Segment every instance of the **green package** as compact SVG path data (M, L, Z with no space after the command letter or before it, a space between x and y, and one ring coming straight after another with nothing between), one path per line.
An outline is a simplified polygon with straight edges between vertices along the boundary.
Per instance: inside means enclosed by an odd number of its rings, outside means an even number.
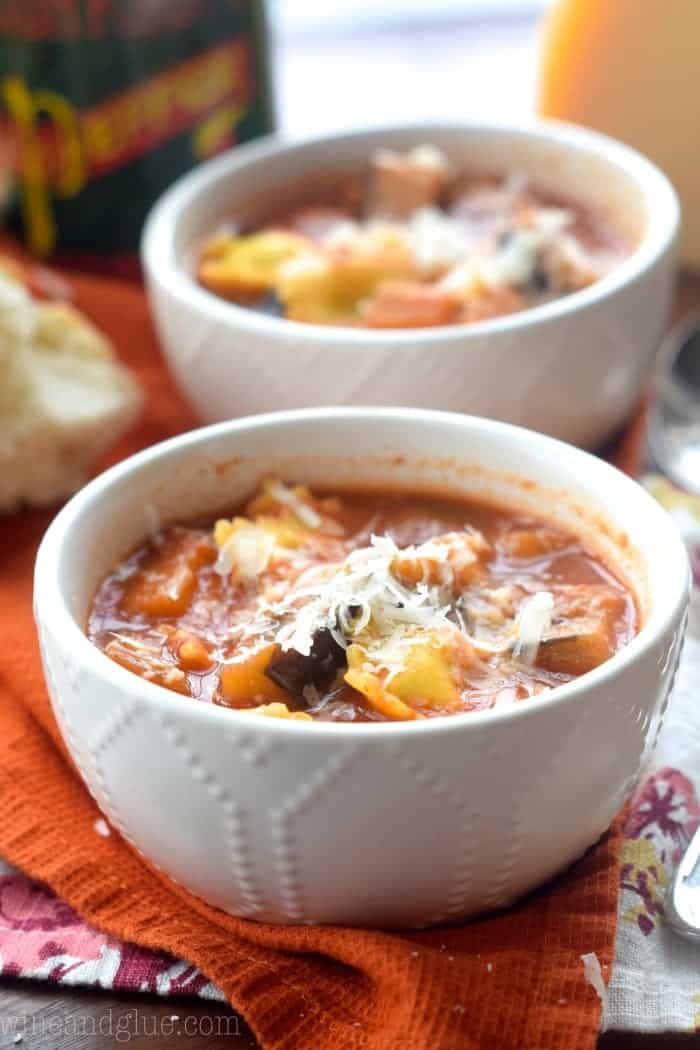
M43 0L0 0L0 92L3 150L7 160L10 221L36 255L48 256L56 249L125 252L136 250L145 215L156 198L177 176L208 156L272 131L273 121L268 65L268 39L262 0Z

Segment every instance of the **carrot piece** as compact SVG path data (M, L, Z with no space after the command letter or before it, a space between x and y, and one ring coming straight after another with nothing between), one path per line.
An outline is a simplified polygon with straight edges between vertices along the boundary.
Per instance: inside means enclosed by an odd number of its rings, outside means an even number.
M151 617L173 617L183 615L189 607L196 587L196 576L186 563L176 560L172 563L165 562L154 568L138 574L127 583L121 605L129 613L142 613Z
M179 666L185 670L198 671L208 670L212 663L211 655L205 643L196 635L180 628L170 634L168 641L168 647L178 660Z
M439 326L457 322L463 307L462 297L446 289L414 281L385 281L380 284L372 297L361 306L360 315L362 322L371 328L413 328Z
M479 294L467 299L459 319L462 323L471 323L504 315L524 309L529 305L525 296L513 289L506 287L488 289L484 288Z
M371 708L390 720L414 720L422 717L419 713L383 687L374 674L358 670L348 670L345 675L345 682L364 696Z
M183 615L190 606L196 587L196 570L213 561L216 555L210 543L188 534L180 535L176 534L161 547L155 548L135 575L126 581L120 605L128 614L140 613L153 618L169 618Z
M239 706L245 706L246 703L276 700L290 702L290 696L285 690L266 676L265 672L279 647L275 644L270 644L223 667L219 675L220 688L223 695Z

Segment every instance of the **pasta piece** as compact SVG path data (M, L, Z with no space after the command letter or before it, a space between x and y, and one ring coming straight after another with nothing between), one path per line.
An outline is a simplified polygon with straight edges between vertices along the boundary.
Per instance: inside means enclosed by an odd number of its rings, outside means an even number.
M308 239L290 231L275 229L269 229L261 232L239 237L216 235L204 244L198 271L199 280L208 289L225 298L254 298L274 288L281 267L290 260L310 250L311 243Z
M438 708L451 708L459 702L460 693L455 671L452 665L452 655L448 647L420 643L410 647L407 652L403 670L391 677L390 686L392 693L400 699L412 705L426 705Z
M286 316L291 319L311 323L342 324L359 322L360 304L372 294L381 281L392 278L410 277L414 275L415 266L412 254L401 235L395 230L382 228L365 231L354 240L340 244L322 254L310 253L301 256L282 267L277 284L277 293L284 307Z
M269 717L294 720L309 721L313 720L311 716L305 712L290 710L285 703L276 701L248 709L248 713Z

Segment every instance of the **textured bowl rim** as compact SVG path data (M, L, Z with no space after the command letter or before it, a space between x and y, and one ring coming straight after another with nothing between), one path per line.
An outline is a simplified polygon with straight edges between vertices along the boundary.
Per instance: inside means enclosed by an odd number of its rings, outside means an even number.
M609 298L636 281L674 246L680 226L680 206L674 187L660 169L639 152L603 134L567 122L533 117L527 122L428 121L368 126L344 132L286 140L272 135L224 153L181 177L158 199L147 217L141 240L141 260L148 279L194 311L233 328L249 330L279 341L298 338L323 343L328 349L355 344L385 346L409 342L413 345L461 345L465 340L496 333L516 331L572 313ZM220 179L234 178L246 168L263 160L282 165L287 155L325 145L331 153L334 146L366 137L406 133L428 140L433 133L462 131L465 135L494 134L515 140L529 139L595 155L634 180L647 206L648 225L636 249L607 275L589 287L519 312L473 323L420 329L375 331L341 326L323 326L271 316L227 301L202 288L186 270L175 250L174 231L179 218Z
M585 694L621 675L656 645L675 618L680 618L689 599L690 573L688 558L678 530L668 513L638 484L609 463L554 438L494 420L439 411L396 408L314 408L252 416L195 429L147 448L105 471L80 490L55 517L42 540L36 560L34 583L35 616L48 622L63 635L61 646L71 652L75 661L99 679L109 680L124 694L138 697L145 705L154 705L165 713L190 720L216 720L211 724L246 726L274 734L314 733L337 740L368 739L386 740L388 736L477 730L487 723L507 723L534 716L545 709L585 700ZM571 460L571 478L576 478L576 464L592 468L614 485L616 503L628 500L641 504L664 542L664 576L667 583L667 600L653 607L640 632L621 650L599 667L546 693L513 706L439 717L413 722L341 723L267 718L211 704L185 703L169 690L145 680L112 661L90 641L72 615L59 579L64 545L71 542L72 531L111 486L151 465L154 461L187 456L196 445L230 433L233 443L237 433L280 425L313 422L320 427L331 426L340 418L359 423L364 419L397 420L411 427L417 420L425 424L477 427L484 433L500 434L517 446L524 440L551 454Z

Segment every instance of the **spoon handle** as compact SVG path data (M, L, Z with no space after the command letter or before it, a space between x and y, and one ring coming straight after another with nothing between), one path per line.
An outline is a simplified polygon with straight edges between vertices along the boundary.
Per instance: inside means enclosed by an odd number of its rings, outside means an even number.
M700 827L694 835L675 874L666 896L665 907L666 919L676 932L690 940L700 940Z

